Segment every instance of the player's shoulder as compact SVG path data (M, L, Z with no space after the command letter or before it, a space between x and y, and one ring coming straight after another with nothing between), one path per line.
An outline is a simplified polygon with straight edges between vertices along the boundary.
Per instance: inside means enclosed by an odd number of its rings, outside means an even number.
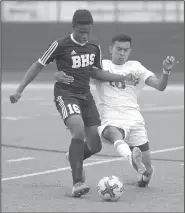
M50 48L53 49L55 49L55 53L57 54L63 52L64 48L65 46L65 48L69 46L70 40L70 36L64 36L66 37L57 38L50 44Z
M60 46L62 46L70 42L70 36L69 35L64 37L58 38L55 40L58 44Z

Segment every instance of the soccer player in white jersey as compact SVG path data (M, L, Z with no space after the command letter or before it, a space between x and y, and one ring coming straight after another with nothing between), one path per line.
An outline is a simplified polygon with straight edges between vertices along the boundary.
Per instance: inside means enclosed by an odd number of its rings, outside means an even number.
M106 70L112 73L121 74L125 75L129 73L133 74L138 80L138 85L125 85L127 86L122 88L122 83L118 84L113 82L109 83L105 82L97 82L96 89L97 87L98 100L97 104L101 118L101 125L99 128L99 132L101 139L113 143L119 154L128 158L131 156L131 151L133 147L137 147L143 152L142 160L146 171L137 171L143 174L137 185L143 187L148 185L153 173L153 167L151 163L149 145L144 119L140 112L140 108L137 100L138 96L145 84L158 90L159 91L164 91L167 86L170 72L173 66L176 62L174 57L167 57L163 62L163 69L161 77L157 78L155 74L147 69L139 61L128 61L128 58L131 52L131 44L132 40L130 36L122 34L115 36L112 40L112 44L109 48L113 60L103 60L102 66L104 70Z
M131 74L137 78L138 80L135 85L129 85L129 83L104 82L96 81L96 102L101 118L101 125L98 129L101 140L107 142L112 143L119 154L131 162L134 168L141 174L141 178L138 182L138 187L144 187L148 186L154 171L154 169L151 163L149 144L144 118L140 112L140 108L137 100L138 96L145 84L160 91L164 91L168 83L168 79L173 66L176 62L174 56L168 57L163 61L163 68L161 77L157 78L155 74L147 69L139 61L128 61L128 58L131 52L131 44L132 40L130 36L120 34L113 37L111 46L109 48L113 60L103 60L102 63L103 69L111 73L124 75ZM140 149L141 155L137 158L142 158L134 162L132 160L132 149Z

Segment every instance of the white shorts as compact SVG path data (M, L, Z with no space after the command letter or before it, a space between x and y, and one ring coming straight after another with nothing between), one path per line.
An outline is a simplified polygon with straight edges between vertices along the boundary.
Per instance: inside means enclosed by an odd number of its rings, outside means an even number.
M119 120L108 120L110 121L106 121L102 122L102 125L98 127L98 132L102 142L109 143L111 143L105 139L102 135L102 134L104 130L107 126L114 126L119 128L123 130L124 130L125 134L125 142L130 146L139 146L144 144L149 141L148 140L147 131L146 131L144 122L137 122L136 125L133 125L133 124L130 126L126 124L123 121Z

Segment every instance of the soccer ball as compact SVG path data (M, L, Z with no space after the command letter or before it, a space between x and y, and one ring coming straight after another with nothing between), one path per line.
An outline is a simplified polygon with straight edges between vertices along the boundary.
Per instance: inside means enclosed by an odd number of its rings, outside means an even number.
M105 177L100 180L98 184L98 188L97 190L99 195L103 200L108 201L115 201L119 200L119 199L122 195L124 191L124 185L123 183L118 177L114 176L108 176L110 177Z

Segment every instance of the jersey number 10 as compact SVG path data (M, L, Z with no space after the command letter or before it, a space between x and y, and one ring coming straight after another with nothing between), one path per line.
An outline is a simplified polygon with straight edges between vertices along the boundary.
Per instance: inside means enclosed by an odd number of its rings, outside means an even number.
M119 89L125 89L125 84L121 82L110 82L110 85L113 87L115 87Z

